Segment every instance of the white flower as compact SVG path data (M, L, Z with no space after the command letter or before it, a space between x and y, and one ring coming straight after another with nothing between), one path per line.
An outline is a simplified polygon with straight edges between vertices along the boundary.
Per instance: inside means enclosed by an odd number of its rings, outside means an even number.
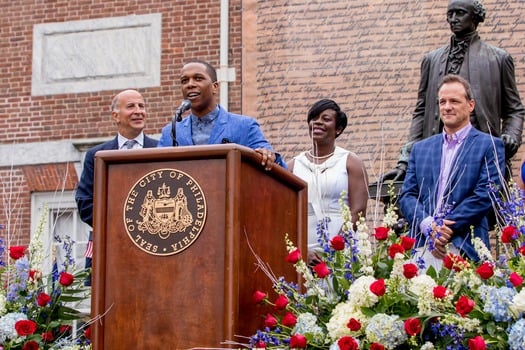
M309 334L319 341L324 339L323 331L321 327L317 323L317 317L310 313L303 313L298 315L296 324L291 334L302 334L304 335Z
M0 315L4 315L7 312L6 307L6 297L3 291L1 292L0 293Z
M343 336L350 335L354 336L358 334L362 334L367 322L366 321L366 316L361 312L359 308L348 302L338 304L333 310L331 317L329 321L326 325L329 335L332 340L336 340ZM361 324L361 330L359 331L353 332L346 326L351 318L358 320Z
M513 297L511 307L510 305L511 310L514 314L514 315L518 317L520 315L525 312L525 289L522 289L520 292Z
M372 276L361 276L349 287L348 294L348 303L354 304L357 307L370 307L376 304L378 300L378 296L377 296L370 291L370 285L377 280Z
M411 283L408 289L417 296L420 297L433 297L433 288L437 286L437 284L432 277L425 274L416 276L411 279Z
M422 345L421 350L434 350L435 348L433 344L429 342L426 342L426 343Z

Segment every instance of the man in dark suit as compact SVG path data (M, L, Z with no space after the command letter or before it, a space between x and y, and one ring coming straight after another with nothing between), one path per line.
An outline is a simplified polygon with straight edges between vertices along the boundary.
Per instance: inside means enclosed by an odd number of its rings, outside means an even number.
M403 180L413 143L441 132L443 125L439 117L439 108L437 102L438 85L445 74L459 74L471 84L475 107L470 116L472 125L477 129L501 138L505 144L506 162L510 166L510 160L516 153L521 143L525 110L522 104L516 84L513 59L508 53L481 40L477 30L479 23L483 22L486 14L483 5L477 0L450 0L447 10L447 21L453 34L448 45L444 46L425 55L421 65L421 74L417 101L411 124L407 143L403 146L396 168L384 174L380 180Z
M477 261L478 256L472 243L471 227L473 227L473 235L480 238L489 248L487 213L491 207L489 184L501 185L505 170L504 161L504 146L501 139L479 131L470 123L470 114L476 107L469 84L466 80L457 75L446 75L438 89L440 115L444 126L443 133L428 138L414 144L410 157L406 175L399 201L400 210L411 225L411 235L417 239L418 252L427 264L439 269L448 251L467 256Z
M178 145L187 146L205 144L236 143L253 149L262 155L262 165L266 170L270 170L275 162L286 169L286 164L278 153L274 152L270 144L265 137L257 121L250 117L229 112L219 105L216 100L219 86L216 70L209 63L199 60L192 60L184 65L181 71L181 87L183 99L191 101L191 115L176 123L176 140ZM172 124L168 123L162 130L162 134L158 146L164 147L173 146L172 131Z
M100 150L110 150L144 148L152 148L157 146L157 140L148 137L143 132L147 115L144 99L138 91L134 90L125 90L116 95L113 99L111 105L111 116L117 127L118 131L117 136L111 140L91 148L86 153L82 173L75 196L79 213L82 221L93 227L93 200L94 178L94 160L96 152ZM91 233L86 254L86 268L91 268L92 244ZM85 283L90 285L90 280Z

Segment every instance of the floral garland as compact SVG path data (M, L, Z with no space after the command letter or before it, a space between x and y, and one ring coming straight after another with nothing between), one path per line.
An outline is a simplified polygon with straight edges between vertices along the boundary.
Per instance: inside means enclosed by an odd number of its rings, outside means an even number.
M525 266L525 219L523 193L511 182L507 195L499 197L497 204L500 227L497 232L503 251L496 260L480 239L472 240L481 259L478 264L450 253L444 258L444 268L437 272L432 268L422 270L421 262L412 257L415 240L405 235L396 234L398 220L394 204L388 207L381 227L376 227L371 235L364 220L360 219L355 232L349 228L349 208L342 203L344 217L347 224L342 233L329 240L322 223L319 227L319 242L323 250L320 254L322 261L310 269L302 258L302 254L286 236L288 253L287 262L293 264L303 279L303 288L280 279L274 285L274 294L267 291L254 291L253 302L270 306L275 311L265 314L264 327L251 337L249 347L253 349L319 349L340 350L369 349L373 350L392 349L468 349L473 350L496 349L525 350L525 290L524 286Z

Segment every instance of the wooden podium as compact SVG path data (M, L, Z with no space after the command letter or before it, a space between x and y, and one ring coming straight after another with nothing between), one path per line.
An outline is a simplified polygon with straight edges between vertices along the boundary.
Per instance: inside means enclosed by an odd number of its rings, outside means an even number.
M284 262L287 254L284 238L285 234L306 254L307 184L278 165L268 172L260 166L261 156L249 148L234 144L216 145L97 152L95 161L94 218L94 245L92 301L92 318L101 317L92 324L92 341L94 350L151 349L228 348L225 342L249 343L246 339L262 326L265 315L261 307L253 303L252 296L256 289L272 294L272 282L256 265L256 259L250 248L271 268L275 276L299 282L299 277L291 264Z

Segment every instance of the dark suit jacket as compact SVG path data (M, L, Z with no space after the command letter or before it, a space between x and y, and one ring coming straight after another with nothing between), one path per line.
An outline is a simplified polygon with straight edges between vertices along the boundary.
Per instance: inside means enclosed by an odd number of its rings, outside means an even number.
M219 112L209 139L207 144L234 143L248 147L252 149L261 148L268 149L273 151L272 147L265 137L259 125L255 119L242 115L232 113L225 110L219 105ZM176 123L176 137L179 146L188 146L193 145L191 119L188 117ZM173 145L172 134L172 124L168 123L162 130L162 134L158 144L159 147L168 147ZM276 163L285 168L288 167L280 155L276 152Z
M86 153L82 173L75 196L79 213L81 220L92 227L93 213L93 201L94 179L94 161L95 153L100 150L114 150L118 149L118 139L116 136L114 139L90 148ZM149 137L144 134L144 148L152 148L156 147L158 141Z
M476 260L477 256L471 242L471 226L474 226L474 235L481 238L488 247L490 246L488 231L487 214L491 206L491 200L489 192L489 181L501 186L505 169L504 162L504 147L501 139L496 138L472 128L467 137L461 146L454 161L445 194L446 203L452 205L452 209L444 218L457 222L452 227L454 234L451 240L454 244L471 258ZM425 238L418 228L424 218L436 215L436 198L441 164L443 137L441 133L414 144L410 157L406 175L399 200L399 207L403 215L411 225L411 235L418 240L417 245L422 247L425 243Z
M505 51L480 40L479 35L475 34L472 40L461 68L460 75L470 82L475 103L475 117L471 119L472 125L479 130L499 137L503 134L508 134L521 145L523 122L525 115L525 110L521 102L515 79L514 63L512 57ZM441 81L446 74L446 65L450 48L450 44L425 54L421 66L421 74L416 107L413 115L407 143L402 150L401 161L408 161L408 154L413 143L441 132L438 101L438 88Z

